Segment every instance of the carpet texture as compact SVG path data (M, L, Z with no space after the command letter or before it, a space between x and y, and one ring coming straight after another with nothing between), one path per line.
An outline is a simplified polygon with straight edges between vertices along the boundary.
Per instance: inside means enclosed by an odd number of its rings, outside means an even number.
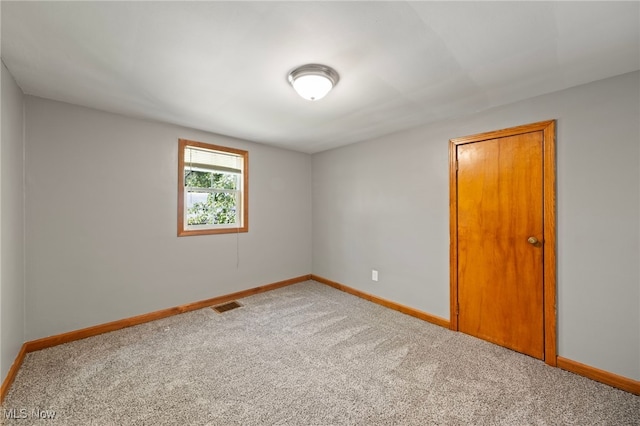
M220 314L208 308L28 354L3 407L3 422L8 425L44 424L53 425L481 425L640 425L640 397L546 365L532 358L410 317L311 281L241 299L242 307ZM55 410L55 419L41 420L33 410Z

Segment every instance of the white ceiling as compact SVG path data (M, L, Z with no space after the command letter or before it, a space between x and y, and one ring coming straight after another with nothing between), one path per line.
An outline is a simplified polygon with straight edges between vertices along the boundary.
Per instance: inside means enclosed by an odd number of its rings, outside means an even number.
M163 121L309 153L381 136L438 120L461 115L640 69L640 2L160 2L1 2L2 59L25 93L127 115ZM322 63L333 67L341 74L338 86L322 101L310 102L298 97L285 79L290 70L305 63Z

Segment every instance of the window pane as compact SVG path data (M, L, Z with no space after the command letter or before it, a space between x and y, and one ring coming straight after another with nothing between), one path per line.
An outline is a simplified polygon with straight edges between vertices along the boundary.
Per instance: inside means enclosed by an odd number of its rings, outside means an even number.
M224 189L231 190L239 190L239 179L240 175L233 173L222 173L197 171L185 169L185 187L204 188Z
M187 194L186 204L187 208L187 225L207 225L230 224L235 224L237 220L237 201L235 193L222 192L218 193L200 192L191 189Z

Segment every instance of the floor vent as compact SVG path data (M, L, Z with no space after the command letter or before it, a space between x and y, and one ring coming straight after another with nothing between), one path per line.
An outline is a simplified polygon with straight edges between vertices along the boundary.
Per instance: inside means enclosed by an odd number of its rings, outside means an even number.
M212 307L212 309L219 313L221 313L234 309L241 307L242 305L235 301L231 301L231 302L226 303Z

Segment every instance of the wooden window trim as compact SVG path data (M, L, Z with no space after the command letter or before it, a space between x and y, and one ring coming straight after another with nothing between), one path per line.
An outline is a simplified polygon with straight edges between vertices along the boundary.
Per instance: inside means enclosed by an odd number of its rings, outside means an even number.
M178 229L177 236L190 236L220 234L239 233L248 232L249 205L248 201L249 177L248 151L201 142L184 139L179 139L178 158L178 212L177 219ZM185 165L184 154L184 149L189 146L231 153L242 157L243 161L242 211L241 214L241 226L235 227L190 230L185 228L184 223L184 169Z

